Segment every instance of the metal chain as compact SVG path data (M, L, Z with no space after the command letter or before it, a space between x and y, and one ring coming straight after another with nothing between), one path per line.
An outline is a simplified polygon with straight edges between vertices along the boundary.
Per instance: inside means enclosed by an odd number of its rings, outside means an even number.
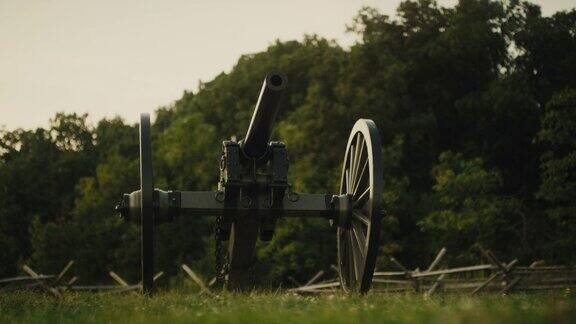
M223 254L223 247L222 236L223 230L222 226L223 220L223 215L219 214L215 221L214 233L215 243L215 261L216 283L218 285L224 285L225 283L227 267L227 256L225 261ZM221 156L220 163L220 170L221 172L225 170L226 160L226 156L224 151ZM222 202L224 199L224 195L222 195ZM216 199L219 200L217 193ZM221 190L219 193L223 193Z

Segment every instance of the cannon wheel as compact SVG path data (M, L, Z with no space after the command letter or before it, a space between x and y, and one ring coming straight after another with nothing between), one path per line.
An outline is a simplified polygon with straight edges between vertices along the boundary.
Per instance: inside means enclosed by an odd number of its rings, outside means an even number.
M152 165L151 132L150 118L149 114L141 114L140 119L139 137L140 143L140 161L141 205L141 265L142 287L143 293L150 294L153 290L153 270L154 240L154 216L153 195L154 191Z
M341 180L340 194L348 194L351 198L352 211L349 225L338 227L337 234L338 257L341 283L345 292L352 292L365 293L370 289L379 247L379 237L381 226L382 172L381 159L381 145L380 136L374 121L366 119L360 119L355 124L352 130L348 141Z

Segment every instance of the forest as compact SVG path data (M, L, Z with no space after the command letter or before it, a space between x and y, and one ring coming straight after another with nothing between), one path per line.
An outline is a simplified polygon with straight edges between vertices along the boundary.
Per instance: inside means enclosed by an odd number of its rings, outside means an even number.
M180 98L154 112L152 132L155 186L162 189L211 190L217 185L222 140L244 136L265 74L274 68L284 72L289 80L272 138L285 140L290 156L290 181L296 191L314 193L337 192L346 142L353 123L358 118L374 119L382 135L385 215L382 228L381 256L392 255L412 267L430 261L441 247L447 247L450 265L466 264L478 258L478 244L502 256L515 257L525 263L539 258L550 264L576 264L576 9L543 16L539 6L524 1L460 0L455 7L442 7L432 0L412 0L401 2L393 18L367 6L352 16L346 30L357 38L350 48L312 34L298 41L274 41L265 51L241 56L231 70L199 85L195 91L185 91ZM116 117L89 123L84 113L56 113L46 128L0 130L0 277L16 275L24 262L47 273L57 272L69 260L76 260L75 271L83 283L105 282L109 270L119 271L135 282L139 275L139 226L123 222L114 210L123 193L138 189L138 126ZM260 242L253 271L259 282L287 283L290 276L302 280L336 262L336 235L326 220L283 219L272 242ZM214 275L214 222L213 218L183 218L157 228L156 268L171 276L178 274L180 263L186 263L206 276ZM386 268L386 258L379 258L378 268Z

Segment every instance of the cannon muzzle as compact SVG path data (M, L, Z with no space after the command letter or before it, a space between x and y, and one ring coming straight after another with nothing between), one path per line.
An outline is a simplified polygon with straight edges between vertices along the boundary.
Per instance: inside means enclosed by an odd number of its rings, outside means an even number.
M269 140L271 135L273 122L278 110L278 105L281 95L287 84L287 79L285 75L278 71L272 71L267 74L262 86L247 133L241 145L245 155L251 158L261 158L266 152Z

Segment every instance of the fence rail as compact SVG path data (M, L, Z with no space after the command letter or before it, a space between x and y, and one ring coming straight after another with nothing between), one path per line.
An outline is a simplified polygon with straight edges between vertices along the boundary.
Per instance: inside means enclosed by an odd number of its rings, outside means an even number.
M411 291L422 292L428 296L440 291L460 291L474 294L486 291L495 291L503 293L518 291L553 290L576 288L576 267L564 266L545 266L541 261L533 263L529 266L518 266L516 259L506 263L499 261L491 251L479 248L480 253L491 263L451 268L441 266L443 257L447 254L444 247L438 253L426 271L414 270L409 270L399 261L393 257L389 258L390 264L397 268L395 271L375 271L373 279L373 291L390 293ZM315 279L319 278L318 273L307 284L291 289L289 291L306 294L332 293L335 287L340 287L338 272L334 270L334 276L330 279L318 284Z
M544 265L542 261L533 262L530 266L520 266L516 259L506 263L500 262L491 251L478 248L482 255L489 263L451 268L444 266L442 261L447 252L444 247L438 253L431 264L422 271L418 269L410 270L394 257L389 257L390 262L396 269L388 271L375 271L373 278L373 291L390 293L411 291L422 292L427 296L442 291L459 291L472 294L481 292L496 291L504 294L516 291L531 291L569 289L576 288L576 267ZM110 293L135 292L142 290L141 281L133 285L113 271L108 272L115 285L77 285L78 278L74 276L65 281L65 278L75 262L71 261L56 275L40 274L25 264L21 269L28 275L10 278L0 279L0 292L17 289L40 289L58 298L66 291L84 291ZM293 277L288 277L298 286L287 291L304 294L336 293L341 285L337 266L332 266L327 271L320 270L303 285L299 284ZM184 263L181 268L189 279L200 288L200 294L210 297L216 296L210 288L218 281L214 277L206 284L202 278ZM154 277L155 282L165 273L159 272Z

